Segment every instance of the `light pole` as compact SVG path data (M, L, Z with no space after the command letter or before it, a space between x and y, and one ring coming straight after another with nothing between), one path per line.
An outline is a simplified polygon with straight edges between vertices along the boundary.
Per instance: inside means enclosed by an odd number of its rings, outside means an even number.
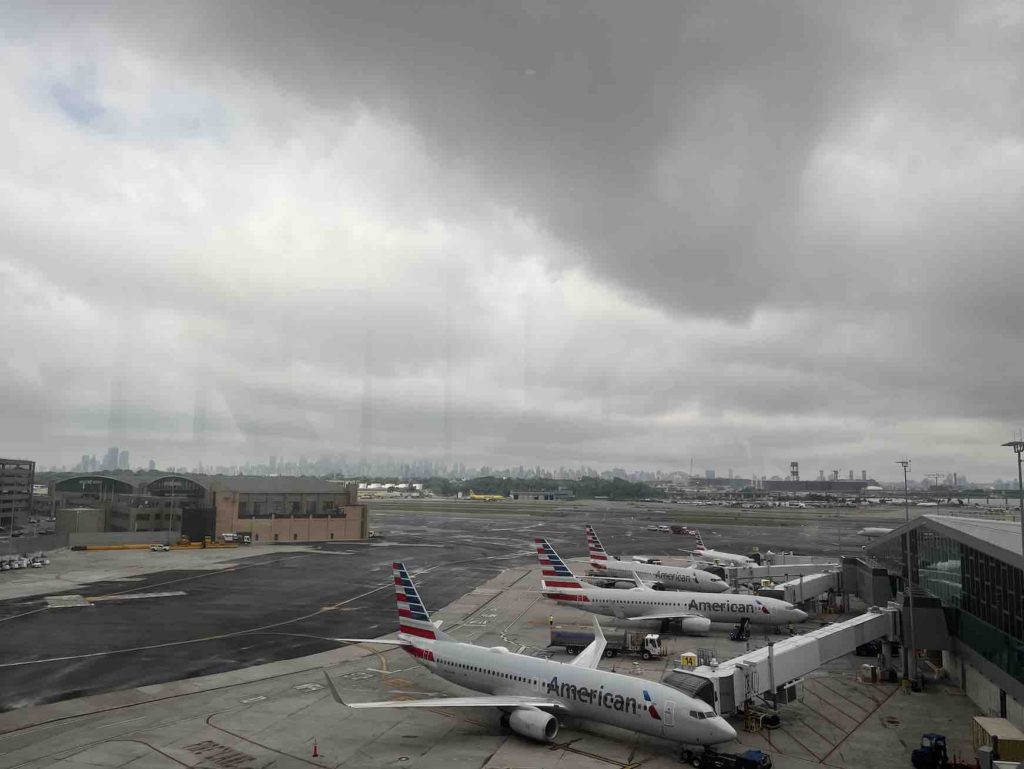
M939 486L939 482L946 477L941 473L930 473L925 476L933 481L932 486L933 490ZM941 503L937 495L935 498L936 503L937 513L941 510Z
M1024 547L1024 473L1022 473L1022 452L1024 452L1024 440L1019 440L1001 444L1004 446L1011 447L1016 454L1018 463L1018 474L1020 498L1020 512L1022 536L1022 547Z
M911 550L910 542L911 532L909 528L909 498L908 473L911 462L908 458L895 462L902 466L904 475L905 495L905 519L908 526L906 533L906 558L907 580L906 586L909 602L909 648L905 649L908 663L906 667L908 678L912 690L916 689L916 642L914 628L914 607Z

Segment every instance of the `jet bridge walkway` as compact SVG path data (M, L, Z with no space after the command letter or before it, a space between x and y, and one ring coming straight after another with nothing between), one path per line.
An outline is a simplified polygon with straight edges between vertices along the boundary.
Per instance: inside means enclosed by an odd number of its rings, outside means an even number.
M789 685L831 660L852 652L859 646L875 639L896 640L899 634L900 612L894 603L885 608L873 607L865 614L806 634L787 638L774 644L773 664L776 693L783 694ZM728 715L743 709L745 704L771 692L772 675L769 666L769 649L761 648L714 666L706 665L691 670L676 668L665 677L666 682L710 704L720 715Z

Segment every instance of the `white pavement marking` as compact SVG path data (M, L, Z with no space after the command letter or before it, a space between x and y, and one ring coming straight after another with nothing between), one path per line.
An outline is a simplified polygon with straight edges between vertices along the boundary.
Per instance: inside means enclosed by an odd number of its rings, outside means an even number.
M113 727L129 723L145 720L145 716L119 721L97 727L97 728L102 729L113 728Z
M125 601L139 599L170 597L184 596L188 594L183 591L168 591L164 592L142 593L120 594L88 597L88 601L93 603L97 602L120 601Z

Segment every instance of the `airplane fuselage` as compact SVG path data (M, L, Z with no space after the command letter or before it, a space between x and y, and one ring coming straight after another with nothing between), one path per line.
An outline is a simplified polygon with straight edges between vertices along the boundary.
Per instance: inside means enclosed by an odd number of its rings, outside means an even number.
M580 589L560 587L550 588L544 587L541 592L549 599L593 613L624 618L632 618L676 612L680 615L702 616L714 622L738 622L743 619L749 620L751 624L775 626L804 621L806 614L785 601L743 594L715 595L693 592L670 592L641 589L586 588Z
M411 638L415 645L406 649L433 673L464 688L495 695L519 695L551 698L562 703L565 711L573 716L597 721L690 745L712 745L732 739L735 733L725 720L709 711L708 705L666 685L611 672L513 653L501 647L488 648L457 642Z
M754 560L748 557L737 554L714 550L697 548L693 552L694 557L700 560L710 562L715 562L726 565L750 565L755 564Z
M652 582L657 581L669 588L709 593L718 593L728 591L728 584L717 576L697 568L627 561L611 558L601 562L591 561L591 566L597 574L630 578L635 573L642 578Z

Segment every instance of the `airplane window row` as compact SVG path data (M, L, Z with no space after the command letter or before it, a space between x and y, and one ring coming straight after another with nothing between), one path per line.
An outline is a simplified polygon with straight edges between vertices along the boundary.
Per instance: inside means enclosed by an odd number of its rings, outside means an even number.
M437 663L467 670L473 672L479 672L504 678L510 680L526 683L532 683L535 687L538 681L521 676L495 671L461 663L448 661L438 658Z

